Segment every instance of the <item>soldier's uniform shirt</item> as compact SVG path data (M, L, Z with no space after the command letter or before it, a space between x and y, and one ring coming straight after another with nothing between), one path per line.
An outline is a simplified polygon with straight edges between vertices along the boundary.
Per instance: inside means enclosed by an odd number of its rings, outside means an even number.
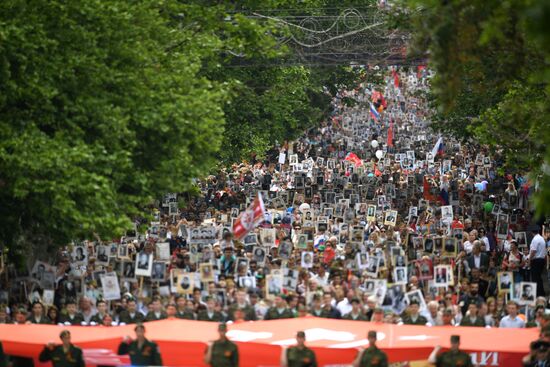
M460 351L448 351L442 353L437 356L436 361L436 367L473 367L471 360L470 354Z
M410 315L405 315L402 319L403 323L409 325L426 325L427 321L428 322L426 318L425 317L421 315L417 315L416 321L415 319L414 321Z
M120 313L119 318L119 323L132 324L142 323L144 320L144 315L140 312L136 311L134 315L133 316L126 310L125 310Z
M195 316L193 311L187 309L182 312L178 311L177 310L176 317L176 318L180 319L195 320Z
M102 315L98 313L91 317L90 322L95 322L97 324L102 324L103 322L103 318L108 314L104 314Z
M4 352L3 350L3 346L1 342L0 343L0 367L7 367L7 357Z
M212 344L211 357L211 361L210 365L213 367L238 367L239 363L239 357L237 345L229 340L217 340Z
M484 319L480 317L476 317L475 321L471 321L473 320L469 317L465 317L461 320L460 325L461 326L467 326L484 327L486 326L485 321Z
M330 318L330 311L327 310L323 308L322 308L318 310L316 310L314 309L310 311L310 314L313 316L324 318Z
M358 315L353 315L352 312L350 312L343 316L343 319L357 321L367 321L367 319L365 315L361 313L357 314Z
M72 325L81 325L81 324L84 320L83 314L77 313L71 318L71 316L67 314L61 314L59 318L59 323L64 323L68 322Z
M297 348L299 347L295 346L287 349L286 354L288 367L317 367L316 357L314 352L310 349L306 347L302 348Z
M198 313L197 320L202 321L220 322L223 321L223 316L220 312L216 311L214 311L211 315L211 317L208 313L207 310L203 310Z
M276 307L272 307L270 308L269 308L264 318L264 320L271 320L280 319L293 318L294 316L292 312L289 308L284 308L281 313Z
M229 311L229 316L230 320L234 320L234 312L239 308L243 311L245 320L248 321L256 321L257 319L256 314L254 308L247 304L242 308L239 307L238 304L234 304L230 306Z
M153 321L162 320L167 318L167 314L164 312L159 313L157 317L157 315L155 312L151 311L149 311L145 317L144 321L146 322Z
M139 347L137 339L129 343L123 342L119 345L118 354L123 355L129 354L132 366L162 366L162 361L160 353L157 344L146 339L140 349Z
M32 315L27 318L27 321L29 321L33 324L52 324L51 320L48 318L44 316L43 316L38 320L37 321L33 315Z
M361 358L359 366L362 367L388 367L388 359L386 353L379 349L375 346L371 346L364 350Z
M55 346L51 351L47 346L43 349L39 356L39 360L42 362L47 362L51 360L53 367L85 367L85 363L83 358L83 354L81 349L73 345L71 345L67 353L65 353L63 346Z

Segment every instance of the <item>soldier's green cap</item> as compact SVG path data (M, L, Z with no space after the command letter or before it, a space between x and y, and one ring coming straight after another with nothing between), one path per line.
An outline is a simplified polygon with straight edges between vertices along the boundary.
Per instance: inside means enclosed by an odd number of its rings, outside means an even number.
M304 338L306 337L305 332L303 331L298 331L297 333L297 337Z
M370 337L375 338L377 337L377 332L373 330L369 331L368 330L368 335L369 339Z
M452 335L450 338L451 343L459 343L460 341L460 336L458 335Z
M218 326L218 331L227 331L227 324L225 323L220 323Z

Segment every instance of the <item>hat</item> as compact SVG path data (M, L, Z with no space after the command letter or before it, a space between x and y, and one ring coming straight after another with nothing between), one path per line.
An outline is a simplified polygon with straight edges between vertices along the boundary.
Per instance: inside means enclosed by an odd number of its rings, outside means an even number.
M303 331L298 331L296 336L300 338L305 338L306 336L305 332Z
M218 331L227 331L227 324L225 323L222 323L218 324Z
M369 338L373 337L371 338L376 338L377 336L377 332L373 330L369 331L368 332L368 336Z
M459 343L460 341L460 336L458 335L452 335L450 338L450 342L453 343Z
M419 305L419 303L417 299L413 299L411 300L409 305Z

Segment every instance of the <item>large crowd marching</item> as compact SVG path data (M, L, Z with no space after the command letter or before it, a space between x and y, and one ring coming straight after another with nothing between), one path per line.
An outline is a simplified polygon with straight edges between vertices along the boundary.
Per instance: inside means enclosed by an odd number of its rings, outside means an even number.
M425 68L412 71L388 69L382 89L363 82L354 90L341 92L333 102L332 116L296 141L281 143L260 159L256 157L197 182L202 194L195 196L169 194L159 202L152 222L142 220L119 241L78 241L60 250L56 259L39 259L22 270L8 263L0 292L0 323L25 323L115 326L171 318L225 322L238 322L312 316L329 318L435 326L445 325L491 327L538 327L546 331L550 313L545 291L548 233L543 222L535 222L530 197L535 185L519 172L502 172L498 152L490 152L480 144L464 143L432 131L427 96L430 74ZM146 235L136 229L147 226ZM344 100L354 100L352 107L345 104Z

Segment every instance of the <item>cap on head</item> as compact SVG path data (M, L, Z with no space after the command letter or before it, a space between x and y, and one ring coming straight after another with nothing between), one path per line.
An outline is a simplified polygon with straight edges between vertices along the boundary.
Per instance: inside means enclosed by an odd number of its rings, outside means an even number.
M369 331L368 332L368 338L375 338L375 340L377 336L377 332L373 330Z
M306 336L306 335L304 331L298 331L296 336L299 338L304 338L305 340Z
M220 323L218 326L218 331L227 331L227 324L223 323Z
M460 341L460 336L458 335L452 335L450 338L450 342L453 344L459 343Z

